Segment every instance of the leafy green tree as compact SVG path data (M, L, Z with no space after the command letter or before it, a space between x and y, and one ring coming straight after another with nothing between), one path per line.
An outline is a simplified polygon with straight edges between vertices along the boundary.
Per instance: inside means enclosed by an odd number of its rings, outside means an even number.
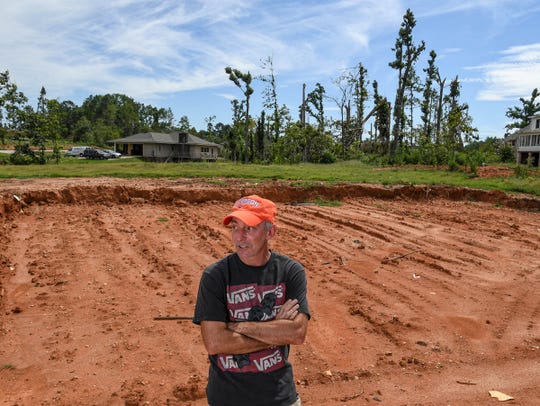
M174 122L174 116L171 109L159 108L150 105L146 105L138 103L133 103L128 112L124 113L127 117L131 117L134 126L132 131L133 133L154 131L159 132L168 132L175 129ZM186 132L192 133L193 129L189 124L189 119L184 115L179 121L178 126L182 128L186 128ZM185 125L185 121L187 121L187 125Z
M9 160L11 164L16 165L29 165L38 162L38 160L34 152L30 147L28 143L18 143L15 147L14 152L10 155Z
M54 161L58 164L60 161L60 149L59 145L61 138L61 133L65 123L63 119L63 110L61 105L58 100L53 99L47 101L47 118L45 124L45 135L52 144L53 149L53 153L52 157Z
M249 138L246 145L242 140L242 138L245 133L244 128L245 124L244 115L245 114L244 103L235 99L231 101L233 116L233 125L228 127L222 134L224 149L224 157L235 162L239 160L244 149L247 150L249 143Z
M438 91L437 106L435 124L435 143L438 147L441 143L441 135L443 118L444 96L444 91L446 80L446 78L441 78L440 74L437 70L436 75L436 81L439 87Z
M72 140L74 135L74 130L75 126L81 115L80 108L73 102L69 100L59 102L59 114L62 125L60 129L60 138L67 140Z
M245 104L246 108L245 115L245 143L246 147L245 154L245 163L249 163L249 154L248 147L250 143L249 136L249 122L250 118L249 113L250 101L250 97L254 90L251 86L252 77L250 72L244 73L237 69L234 69L230 67L226 67L225 71L229 76L229 80L231 80L236 86L240 88L243 93L245 97Z
M367 87L369 84L367 77L368 70L359 62L357 69L357 74L350 77L353 87L353 98L356 109L356 114L355 141L362 144L365 121L365 110L369 95Z
M39 164L46 164L45 153L47 139L49 136L48 132L53 129L49 127L48 116L48 101L45 88L42 86L38 100L35 116L35 124L29 134L32 140L32 144L38 146L40 151L39 156Z
M77 121L74 128L74 132L73 141L77 143L81 143L90 144L94 143L94 140L92 126L93 126L89 119L84 115Z
M17 85L11 82L9 71L0 72L0 127L15 130L21 130L24 125L24 119L27 114L25 108L28 101L27 97L22 92L18 91Z
M423 96L420 107L421 109L421 118L423 129L419 142L421 148L429 146L432 142L434 125L433 121L434 121L435 112L437 107L437 93L434 87L434 83L437 78L438 69L435 63L437 55L433 49L430 53L430 57L427 68L423 69L426 74L426 76L423 88Z
M468 143L478 139L477 129L472 126L472 119L468 113L468 104L460 104L460 84L457 76L450 84L450 93L446 96L447 112L445 123L445 129L444 144L449 152L449 163L455 159L455 152L462 151L464 147L464 143Z
M538 100L540 95L538 88L536 88L532 91L530 99L521 98L519 99L523 106L516 106L508 108L505 114L506 116L514 121L510 123L505 126L506 130L506 136L513 131L511 130L520 129L526 127L529 123L529 117L536 114L540 113L540 100Z
M255 157L259 162L265 161L266 159L265 153L266 135L266 121L265 123L266 115L264 110L263 110L260 117L257 121L255 132L255 143L254 147Z
M106 121L102 119L98 119L92 126L93 143L97 145L105 145L107 141L113 139L122 137L121 129L117 127L109 125Z
M304 108L306 113L307 113L316 120L318 130L324 134L325 128L324 99L326 93L324 87L320 83L316 83L314 90L308 93L305 104Z
M378 83L375 79L372 84L374 93L374 98L375 106L373 110L375 115L375 139L373 142L375 148L371 151L383 155L387 155L389 151L390 145L391 112L391 106L389 101L378 93Z
M93 127L100 126L99 133L104 135L107 131L103 131L103 126L109 127L109 132L124 137L129 136L135 133L145 131L152 127L148 125L147 115L149 111L154 113L153 108L145 109L143 105L134 101L132 98L121 94L108 94L104 95L89 96L83 103L81 107L81 115L86 117ZM159 123L159 109L152 117L151 123L154 124L156 117ZM98 135L97 139L103 138ZM94 139L96 132L94 130Z
M332 154L333 144L332 138L327 134L321 133L318 128L308 124L304 126L300 122L289 125L285 130L285 134L278 141L277 146L276 161L279 163L294 163L307 162L316 163L331 162L335 160Z
M405 143L410 147L417 144L418 138L417 131L415 131L414 120L414 114L416 106L420 105L420 100L416 95L422 92L423 88L422 84L420 83L420 79L414 70L413 70L411 75L409 75L406 91L406 96L403 103L408 110L408 114L405 114L406 117L404 125L406 126L402 129L403 137L404 139L406 135L408 142ZM409 131L406 131L407 127Z
M400 31L393 50L395 53L395 60L389 63L389 66L397 70L398 74L398 86L394 106L394 125L392 131L393 140L391 151L392 156L395 156L396 152L402 141L403 136L402 132L405 126L405 97L407 88L411 86L414 81L414 66L420 55L425 49L425 44L422 40L419 45L414 45L412 31L417 23L411 10L407 9L402 22Z
M192 127L189 120L188 116L184 115L179 118L178 125L177 124L178 131L183 132L191 133L192 131Z

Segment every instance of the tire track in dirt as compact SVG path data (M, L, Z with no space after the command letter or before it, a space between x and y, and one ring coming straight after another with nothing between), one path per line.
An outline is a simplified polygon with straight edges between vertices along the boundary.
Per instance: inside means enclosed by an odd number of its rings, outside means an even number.
M198 280L194 276L208 260L200 243L204 238L198 220L190 222L179 212L162 205L139 205L134 214L139 218L138 227L133 227L132 220L126 218L124 224L108 230L112 239L121 241L121 233L127 228L130 238L121 245L120 250L126 258L134 258L134 266L126 266L124 280L131 278L137 297L129 299L133 302L141 302L140 295L145 295L144 304L131 314L140 322L143 333L154 342L141 348L134 335L127 332L124 341L128 342L125 349L132 353L128 369L137 370L136 360L142 356L148 358L143 368L139 367L139 377L123 387L123 398L145 399L145 388L136 382L150 382L152 371L158 371L165 376L173 376L179 365L196 373L198 362L194 362L193 354L199 354L203 359L206 355L200 351L201 342L197 331L189 321L177 322L154 322L151 318L160 315L192 315ZM171 344L170 337L178 336L179 332L182 338L176 346ZM165 357L167 362L154 362L156 352L164 354L157 359ZM172 399L177 388L173 387L169 390Z
M340 238L339 231L344 228L360 232L363 239L374 238L383 244L395 241L410 249L417 246L415 254L399 261L408 263L408 267L419 268L418 275L422 275L423 280L431 280L431 286L439 290L443 288L447 290L445 297L435 297L418 290L411 289L410 283L401 283L394 273L390 277L394 282L395 288L373 290L374 283L367 289L374 293L367 301L371 307L364 312L361 304L350 307L351 313L360 316L374 329L370 332L377 331L394 343L398 343L404 336L395 335L382 327L390 322L378 321L369 315L373 310L373 304L380 302L387 304L397 297L401 304L407 306L411 320L418 319L418 314L428 314L428 318L422 320L422 325L432 325L434 330L450 332L443 322L448 321L461 332L465 332L473 337L484 338L483 328L472 318L460 316L450 316L438 325L433 323L436 317L429 317L437 308L450 315L454 313L437 304L449 302L458 307L458 302L465 302L468 311L474 310L472 305L475 301L474 292L467 289L467 284L461 284L458 289L452 287L448 279L465 278L481 279L475 277L475 269L488 259L493 248L476 242L470 238L457 235L446 229L450 237L441 239L439 231L443 228L414 219L400 217L390 216L385 212L377 213L379 218L386 217L384 225L380 222L377 232L365 232L370 226L369 222L374 218L373 210L368 218L349 220L353 209L342 214L339 209L329 210L331 214L321 213L323 209L317 209L316 217L326 220L329 224L326 228L333 230L337 240ZM451 347L459 346L459 336L453 340L436 341L436 348L447 348L447 352L452 353ZM337 249L331 252L331 257L343 258L345 253ZM437 245L443 245L450 248L443 254L438 253ZM384 314L378 309L379 318L391 319L390 314ZM318 235L320 241L328 241L328 235ZM409 328L413 323L405 322L401 324ZM419 235L428 236L429 240L419 239ZM460 258L465 250L469 258ZM342 286L350 286L347 281L341 281ZM385 229L388 237L380 238ZM341 284L334 279L329 280L337 285ZM309 223L309 216L304 216L305 221ZM362 222L363 226L358 226L355 221ZM440 338L444 338L449 334L443 333ZM313 238L308 236L307 241L311 242ZM412 231L418 231L408 238ZM391 222L391 226L387 227L386 222ZM301 230L306 231L307 227L303 226ZM350 236L351 231L343 233ZM401 321L399 317L391 320ZM333 244L334 249L340 244ZM347 221L341 219L346 215ZM288 225L294 224L291 220ZM349 337L344 340L348 342Z
M366 192L352 187L303 191L286 188L247 185L225 188L205 185L191 191L192 183L153 181L95 188L75 185L67 190L52 189L33 192L22 215L6 201L0 213L6 233L0 240L5 245L1 265L15 264L33 272L40 286L34 286L28 273L19 297L34 305L2 318L0 364L14 362L17 370L0 370L12 389L7 397L12 403L87 404L205 404L203 394L208 365L197 327L188 322L155 322L152 315L192 313L200 274L207 265L231 251L230 233L220 222L238 196L256 192L278 201L278 233L271 247L301 261L306 266L312 319L305 345L293 346L291 354L302 399L307 404L365 404L375 396L390 404L398 399L405 404L481 404L486 402L486 385L512 384L514 376L526 377L540 365L539 300L535 294L540 282L540 258L538 253L539 213L513 210L480 203L433 199L354 197ZM15 279L8 269L0 274L5 296L1 298L3 309L14 308ZM522 400L540 393L524 379L507 390ZM290 204L309 201L316 195L342 201L339 207ZM43 354L23 364L19 348L43 348ZM476 378L478 386L451 386L458 379ZM47 309L39 324L23 325Z
M400 323L399 319L393 315L389 308L387 298L396 295L396 291L387 288L379 282L372 282L369 276L362 276L371 272L379 266L381 254L372 259L371 270L355 269L349 263L355 260L350 257L349 249L338 249L338 247L349 246L344 241L346 236L350 241L351 233L361 240L364 246L361 256L369 256L369 250L364 247L376 246L391 240L380 232L369 229L369 224L361 227L359 223L365 220L350 219L351 210L347 207L347 213L343 213L337 208L320 208L304 214L305 222L310 222L309 214L315 213L316 220L324 219L328 224L321 228L332 231L334 239L339 242L331 245L334 249L327 257L338 258L331 263L339 270L333 270L333 277L327 277L324 269L323 272L324 278L318 283L331 284L326 290L336 295L340 292L351 292L342 299L346 306L341 311L341 315L331 314L326 316L337 324L341 320L350 320L350 316L359 317L363 321L363 325L356 325L349 328L354 331L367 331L378 334L382 340L395 345L399 340L386 325L391 325L393 330ZM326 235L316 235L307 237L307 243L312 243L313 239L320 239L320 247L327 245L330 237ZM346 350L347 357L346 361L350 362L350 351ZM343 341L348 342L350 337L345 337ZM341 325L335 330L344 330ZM363 260L364 265L368 264L367 260ZM343 274L350 273L352 277ZM368 295L361 292L371 292ZM335 353L331 358L336 359ZM348 218L347 222L341 219ZM402 294L401 299L407 296ZM315 251L321 251L318 247ZM318 270L314 269L314 273Z

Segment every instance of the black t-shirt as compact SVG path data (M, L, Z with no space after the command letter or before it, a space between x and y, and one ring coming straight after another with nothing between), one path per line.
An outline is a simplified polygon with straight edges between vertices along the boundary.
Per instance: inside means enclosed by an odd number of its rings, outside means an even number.
M278 253L272 252L269 260L264 266L256 267L248 266L241 261L236 253L230 255L211 265L204 271L200 283L193 322L199 324L203 321L235 322L244 321L268 321L274 319L282 305L289 299L297 299L299 303L299 312L304 313L309 317L305 270L298 262ZM289 345L275 347L247 354L225 354L209 355L210 365L207 392L208 401L211 406L283 406L292 404L298 398L293 378L292 367L288 361Z

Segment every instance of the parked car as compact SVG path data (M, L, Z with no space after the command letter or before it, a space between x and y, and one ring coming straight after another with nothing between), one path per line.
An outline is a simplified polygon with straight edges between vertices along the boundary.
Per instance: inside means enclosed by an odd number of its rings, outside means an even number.
M83 156L87 159L109 159L110 155L102 150L94 148L88 148L84 151Z
M85 150L89 148L88 146L74 146L70 148L65 152L65 156L78 157L82 157L84 154Z
M119 158L123 155L121 153L108 149L103 149L104 152L110 155L110 158Z

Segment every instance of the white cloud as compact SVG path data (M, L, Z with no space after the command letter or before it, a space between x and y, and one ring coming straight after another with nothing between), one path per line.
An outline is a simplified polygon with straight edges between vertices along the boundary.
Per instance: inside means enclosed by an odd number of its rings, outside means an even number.
M515 46L501 52L503 56L500 60L487 64L470 68L481 71L484 85L484 88L479 91L477 95L477 100L492 101L513 100L521 97L525 97L529 96L534 88L539 87L540 83L540 43L530 44L531 45Z
M443 2L427 2L423 0L415 0L413 1L408 1L410 8L415 12L415 16L420 17L424 17L442 15L452 13L456 13L478 9L484 10L492 15L496 19L503 19L515 18L530 12L531 8L538 7L537 0L522 0L517 8L515 0L447 0Z
M0 19L0 33L5 44L0 47L0 59L23 86L38 92L43 84L50 94L66 97L75 92L123 92L136 98L154 93L172 93L184 90L214 87L228 83L222 69L228 65L260 74L260 60L272 54L276 71L296 73L307 78L329 76L336 70L351 65L350 59L356 50L367 49L373 31L384 29L385 25L399 20L401 13L398 0L372 0L360 2L345 0L329 2L283 1L267 2L246 0L154 1L128 0L110 2L103 0L88 2L23 0L4 7Z

